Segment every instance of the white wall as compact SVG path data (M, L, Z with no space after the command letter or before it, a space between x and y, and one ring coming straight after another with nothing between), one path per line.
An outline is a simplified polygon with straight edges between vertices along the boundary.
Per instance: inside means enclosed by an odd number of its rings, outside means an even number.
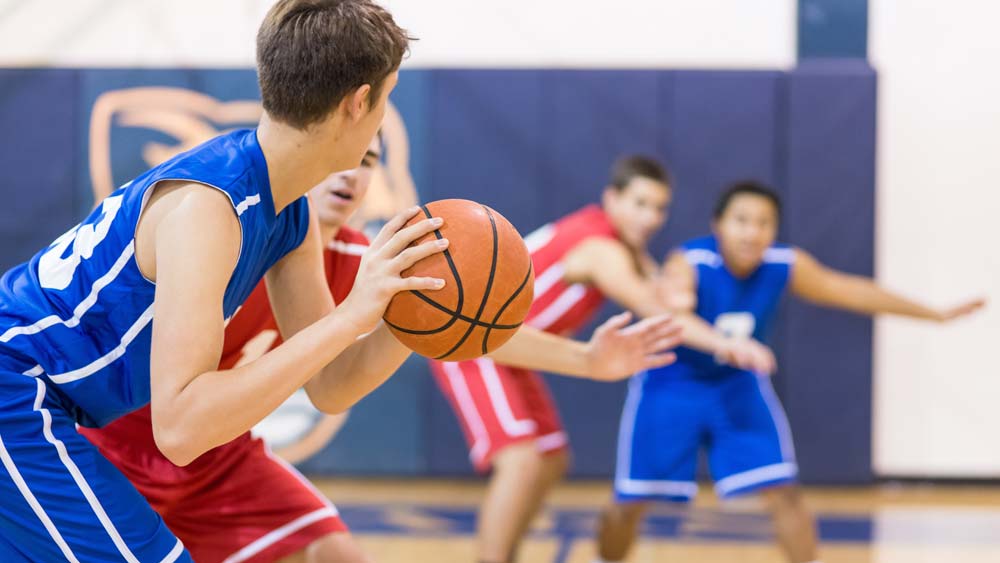
M538 67L666 66L671 67L783 68L795 63L795 0L505 0L384 0L400 24L422 39L414 45L408 67ZM0 66L252 66L254 33L271 0L0 0Z
M944 305L975 293L993 297L992 308L977 317L945 327L886 319L877 324L875 356L875 469L881 475L1000 477L1000 323L1000 151L1000 36L996 32L1000 4L978 0L872 0L870 55L880 74L879 97L877 273L887 285Z

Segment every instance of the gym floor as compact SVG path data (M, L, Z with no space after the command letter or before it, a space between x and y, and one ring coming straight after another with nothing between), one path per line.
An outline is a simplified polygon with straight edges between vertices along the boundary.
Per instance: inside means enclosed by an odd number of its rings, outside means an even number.
M809 505L819 517L823 563L995 563L1000 561L1000 488L981 486L939 486L906 484L859 488L809 488L806 492ZM337 505L366 550L378 561L415 563L474 562L475 510L484 486L476 481L320 480L316 483ZM705 488L684 519L679 507L661 506L648 518L639 547L631 556L630 563L695 562L785 563L778 550L772 545L770 525L759 504L753 498L719 504L710 489ZM520 563L590 563L594 555L592 538L597 512L609 499L608 483L568 483L556 490L522 550Z

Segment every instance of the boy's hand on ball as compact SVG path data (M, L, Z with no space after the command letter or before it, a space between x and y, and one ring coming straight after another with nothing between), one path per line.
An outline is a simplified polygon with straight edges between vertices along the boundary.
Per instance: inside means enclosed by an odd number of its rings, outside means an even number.
M362 257L353 289L338 309L349 314L361 334L375 329L393 295L403 291L413 291L438 290L444 287L445 281L439 278L410 276L405 277L400 274L423 258L442 252L448 247L449 240L432 238L420 244L411 246L418 239L440 228L443 224L443 218L426 219L404 228L405 224L420 211L420 207L414 207L398 214L385 224Z
M626 312L613 317L597 328L588 344L588 362L593 379L601 381L615 381L624 379L636 373L670 364L676 360L675 354L667 351L681 344L681 326L669 315L653 317L628 325L632 318L631 313Z

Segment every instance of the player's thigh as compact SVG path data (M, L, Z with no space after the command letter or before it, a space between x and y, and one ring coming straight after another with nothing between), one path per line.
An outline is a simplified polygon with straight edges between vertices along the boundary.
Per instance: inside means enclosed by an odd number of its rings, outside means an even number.
M631 380L620 423L615 480L616 497L621 501L652 500L686 500L696 493L695 475L699 451L706 428L704 423L705 393L700 382L684 378L668 376L655 381L645 374L640 374Z
M711 444L709 451L709 462L718 493L723 496L739 494L792 482L797 473L791 434L784 411L767 377L744 372L732 375L720 389L717 403L713 409Z
M538 413L538 404L544 402L544 382L524 376L516 371L485 358L473 361L450 363L431 362L439 386L450 402L461 424L470 448L470 458L479 472L488 470L496 453L510 445L540 439L542 430L552 430L550 440L559 440L561 427L553 404L549 413ZM563 446L556 443L555 449Z
M226 464L224 470L213 473L212 481L203 483L200 489L190 495L183 504L173 507L167 519L168 523L185 541L195 559L200 563L228 561L271 561L297 553L329 534L348 531L334 505L303 476L289 464L278 458L259 440L251 440L220 457L218 463Z
M191 561L181 543L122 474L100 455L94 446L76 432L75 423L52 397L44 382L18 375L23 380L12 386L0 383L4 405L0 412L0 499L0 535L4 537L0 550L15 546L16 552L0 560L16 560L20 556L32 561L55 561L64 560L86 562L122 561Z

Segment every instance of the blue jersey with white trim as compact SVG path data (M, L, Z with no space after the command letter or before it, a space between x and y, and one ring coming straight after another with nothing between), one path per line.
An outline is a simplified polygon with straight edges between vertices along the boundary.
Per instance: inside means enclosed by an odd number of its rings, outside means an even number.
M721 332L733 337L743 337L766 341L781 298L789 281L795 254L791 247L777 243L766 251L761 265L744 279L733 275L725 265L715 237L709 236L688 241L679 248L696 273L697 297L696 314ZM662 368L656 372L704 376L718 376L733 372L734 368L718 364L712 356L687 347L682 347L677 350L678 359L675 364Z
M150 352L155 284L143 277L134 258L134 235L140 215L156 183L165 180L191 181L224 192L231 201L241 227L241 247L238 261L225 292L221 315L230 318L273 264L303 241L309 222L308 202L304 196L275 215L266 162L253 130L240 130L217 137L150 170L111 194L84 220L30 260L8 271L0 280L0 362L4 370L44 378L81 425L98 427L150 401ZM197 280L192 280L191 291L197 291Z

